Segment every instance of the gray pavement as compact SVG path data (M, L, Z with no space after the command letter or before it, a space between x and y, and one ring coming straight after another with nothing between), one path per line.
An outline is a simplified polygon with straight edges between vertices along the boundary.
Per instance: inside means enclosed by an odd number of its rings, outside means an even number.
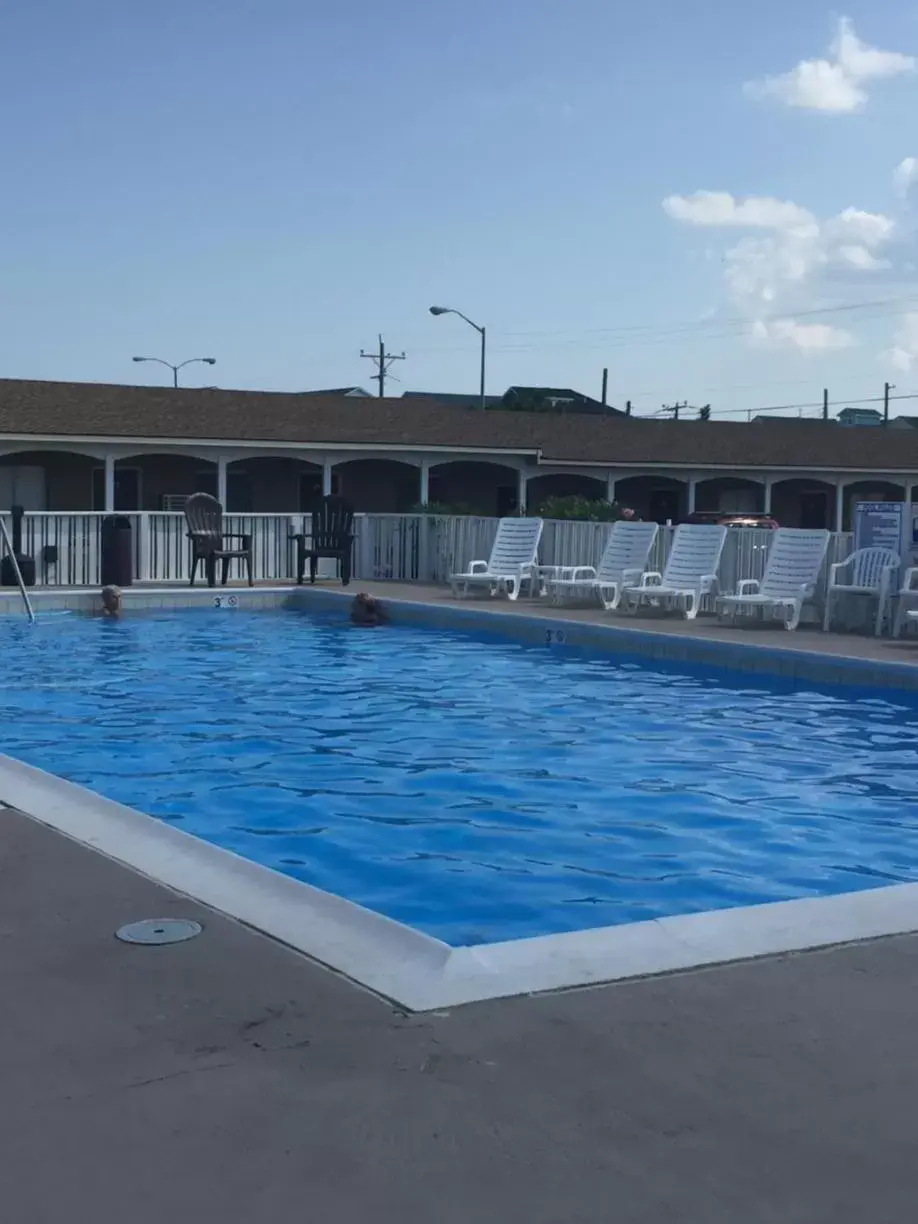
M269 940L182 898L11 811L0 813L0 1204L10 1224L102 1224L352 1222L615 1224L890 1224L914 1218L916 1202L918 939L911 937L640 982L412 1017ZM207 927L197 940L161 949L117 943L112 932L126 921L173 915L200 917Z

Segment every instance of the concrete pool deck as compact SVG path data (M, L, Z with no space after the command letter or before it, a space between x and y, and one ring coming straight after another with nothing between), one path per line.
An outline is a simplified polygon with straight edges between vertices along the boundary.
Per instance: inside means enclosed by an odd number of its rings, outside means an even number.
M37 1224L218 1220L223 1224L317 1220L343 1224L468 1223L615 1224L897 1224L915 1214L914 1105L918 1088L914 1041L918 938L908 937L576 992L467 1006L451 1013L410 1017L287 949L170 892L12 811L0 812L0 1070L5 1094L0 1120L0 1184L6 1219ZM205 933L188 943L156 948L122 945L112 935L125 922L168 915L198 918Z

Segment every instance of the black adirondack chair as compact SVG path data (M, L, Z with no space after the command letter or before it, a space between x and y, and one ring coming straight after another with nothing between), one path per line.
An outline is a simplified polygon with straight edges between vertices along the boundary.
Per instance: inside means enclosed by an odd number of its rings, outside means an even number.
M311 517L311 531L293 534L292 539L296 542L297 556L297 584L303 584L307 558L310 565L310 583L315 582L319 558L332 558L337 560L342 583L345 587L350 582L351 576L354 535L354 511L350 504L338 496L329 495L322 498L313 510Z
M251 535L245 534L229 534L223 532L223 508L217 499L207 493L196 493L188 498L184 510L188 528L187 535L192 545L192 561L190 585L193 585L199 562L203 561L208 587L216 586L216 567L218 559L222 564L222 586L227 584L230 561L239 557L245 561L249 587L254 585ZM240 541L240 547L227 547L227 542Z

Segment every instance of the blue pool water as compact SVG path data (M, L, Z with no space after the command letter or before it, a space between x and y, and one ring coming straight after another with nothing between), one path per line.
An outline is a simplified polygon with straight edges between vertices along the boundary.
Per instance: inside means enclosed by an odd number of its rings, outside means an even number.
M691 671L418 629L365 630L299 613L195 611L138 616L119 623L68 616L0 624L2 750L178 825L187 831L458 945L622 923L658 916L853 890L918 879L918 706L910 700L840 691L805 691L696 668Z

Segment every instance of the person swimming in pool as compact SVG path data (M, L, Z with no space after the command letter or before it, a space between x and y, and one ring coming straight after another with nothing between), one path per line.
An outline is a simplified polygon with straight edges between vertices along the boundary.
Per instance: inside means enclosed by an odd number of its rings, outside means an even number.
M107 585L101 590L102 615L113 618L120 618L122 611L122 593L119 587L112 585Z
M386 612L379 600L367 593L357 593L351 605L350 618L354 625L365 627L375 627L386 623L388 619Z

